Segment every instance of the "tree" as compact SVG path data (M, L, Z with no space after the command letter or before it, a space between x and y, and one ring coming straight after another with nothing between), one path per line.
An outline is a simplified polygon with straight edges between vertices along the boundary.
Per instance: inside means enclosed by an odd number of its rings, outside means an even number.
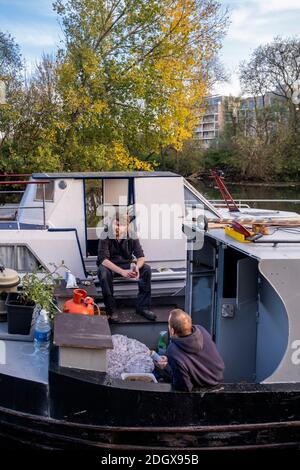
M284 39L277 37L269 44L257 48L248 63L242 63L240 70L240 77L243 93L251 94L254 98L254 108L252 112L251 129L251 136L239 136L236 141L237 146L249 156L247 165L250 174L254 175L257 169L259 177L271 177L282 173L287 174L289 165L294 178L296 176L295 169L299 174L299 165L295 165L295 153L292 148L298 148L299 136L299 117L298 100L295 100L295 94L299 87L300 71L300 42L298 38L290 38ZM252 146L252 156L246 151ZM288 151L287 142L291 147Z
M56 83L56 66L55 59L51 56L44 55L36 68L36 72L32 75L28 81L24 79L15 90L15 92L11 95L7 105L4 110L7 116L5 137L2 141L0 148L2 158L1 163L2 171L13 172L27 172L43 170L53 171L61 169L59 156L52 147L48 137L53 121L58 113L58 98L55 91Z
M0 152L12 130L12 124L15 118L15 112L13 105L19 93L21 84L21 79L20 75L22 67L21 56L19 47L11 35L0 32L0 81L2 100L0 103Z
M16 75L20 70L22 66L19 46L18 46L13 38L10 34L6 34L0 31L0 76L9 78Z
M290 38L284 39L277 37L273 42L263 46L258 47L253 53L252 57L248 63L243 63L240 68L240 77L242 88L244 93L249 93L253 96L262 98L262 107L267 107L266 96L271 93L288 108L289 112L290 123L296 128L299 123L299 115L295 101L293 97L296 88L298 88L300 77L300 40L297 38Z
M70 0L66 2L59 0L54 5L60 18L65 36L64 46L59 53L58 90L62 105L62 111L56 126L54 139L63 152L63 166L71 169L85 162L92 162L97 168L140 167L150 168L147 163L139 162L149 155L160 153L160 148L171 146L179 150L185 140L191 136L196 120L195 109L201 109L208 79L208 65L217 52L226 22L226 15L220 14L218 3L213 0Z
M57 0L54 5L65 37L56 57L44 56L38 65L35 74L26 81L10 103L10 117L7 121L7 137L0 150L2 170L14 171L21 167L24 171L79 170L151 169L156 156L172 148L178 157L183 144L191 135L209 85L215 79L217 67L216 57L228 16L221 11L217 0Z

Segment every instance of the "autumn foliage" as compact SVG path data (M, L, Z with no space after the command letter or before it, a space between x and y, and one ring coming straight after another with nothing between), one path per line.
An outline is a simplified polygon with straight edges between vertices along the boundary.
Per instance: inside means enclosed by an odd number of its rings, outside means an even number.
M218 3L213 0L59 0L53 3L65 37L55 57L43 57L34 75L17 89L9 98L5 108L6 117L1 123L2 140L0 146L2 171L59 170L148 170L155 166L155 158L167 147L171 146L176 150L181 150L183 143L190 138L202 108L210 81L210 65L217 53L226 23L226 15L222 14Z

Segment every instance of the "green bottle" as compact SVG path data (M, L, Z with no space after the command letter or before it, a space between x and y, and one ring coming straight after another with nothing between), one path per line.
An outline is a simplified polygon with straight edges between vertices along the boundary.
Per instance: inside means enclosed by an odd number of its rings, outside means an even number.
M166 354L168 343L168 331L161 331L160 334L157 349L158 354L162 355Z

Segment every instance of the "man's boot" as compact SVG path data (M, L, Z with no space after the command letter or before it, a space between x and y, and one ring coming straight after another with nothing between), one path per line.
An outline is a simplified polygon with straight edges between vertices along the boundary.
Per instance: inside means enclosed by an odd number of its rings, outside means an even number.
M112 296L108 296L103 300L105 300L106 312L106 314L109 320L113 322L117 322L118 320L118 315L116 312L116 304L114 299Z
M140 309L135 312L140 315L141 315L147 319L151 321L155 321L157 317L155 313L150 310L145 308L146 309Z
M114 323L114 322L118 322L119 318L117 313L115 312L111 312L111 313L107 315L108 319L109 320Z

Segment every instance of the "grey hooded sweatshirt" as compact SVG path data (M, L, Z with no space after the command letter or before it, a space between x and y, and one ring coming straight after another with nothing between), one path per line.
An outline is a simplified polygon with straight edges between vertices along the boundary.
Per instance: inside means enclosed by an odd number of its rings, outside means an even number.
M168 369L172 376L172 385L175 390L184 391L190 391L195 387L210 387L218 385L223 379L224 363L209 333L201 326L193 326L191 335L183 337L173 338L167 350L168 363L170 367Z

